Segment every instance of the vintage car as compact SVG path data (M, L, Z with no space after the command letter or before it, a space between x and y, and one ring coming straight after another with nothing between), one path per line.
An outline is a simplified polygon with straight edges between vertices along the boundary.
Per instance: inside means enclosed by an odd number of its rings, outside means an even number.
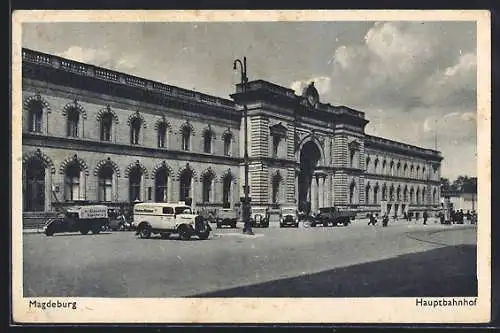
M232 228L236 228L237 223L238 219L238 213L235 209L229 208L223 208L218 211L216 218L217 228L221 228L222 226L227 225L231 226Z
M252 227L269 227L269 215L268 208L266 207L252 207L251 210L250 217L250 221L252 225Z
M293 206L287 206L281 208L280 217L280 227L289 226L299 227L299 219L297 207Z
M319 208L319 213L314 217L311 223L311 227L315 227L316 225L320 224L326 227L330 225L337 226L338 224L342 224L346 227L350 222L355 217L356 213L351 211L342 211L334 207Z
M57 217L52 219L48 220L44 227L44 231L47 236L52 236L56 233L73 232L79 232L84 235L92 231L93 234L97 234L105 227L109 224L108 209L105 205L88 205L86 206L76 206L68 208Z
M150 238L152 234L160 234L164 239L172 234L178 234L182 240L189 240L193 235L203 240L208 238L211 230L209 223L201 215L195 214L190 206L180 203L139 203L134 205L133 218L132 226L136 228L136 234L145 239Z

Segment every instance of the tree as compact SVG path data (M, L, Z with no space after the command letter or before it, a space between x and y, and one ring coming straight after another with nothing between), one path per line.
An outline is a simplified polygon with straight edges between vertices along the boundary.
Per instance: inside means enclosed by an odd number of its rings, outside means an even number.
M448 178L441 177L440 182L441 191L446 193L451 191L451 184Z
M477 193L477 177L460 176L453 182L452 187L456 188L457 191L461 193Z

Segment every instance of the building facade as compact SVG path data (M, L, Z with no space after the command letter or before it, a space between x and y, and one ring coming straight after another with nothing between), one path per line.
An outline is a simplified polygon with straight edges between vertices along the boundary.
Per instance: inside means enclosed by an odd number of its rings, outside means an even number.
M52 211L59 206L84 201L105 203L109 205L139 201L180 201L191 197L195 207L204 208L237 207L243 194L244 113L242 105L247 107L250 194L253 206L295 205L314 212L322 207L333 206L365 212L386 212L400 214L409 210L420 211L438 208L440 201L439 185L441 156L439 152L368 135L363 131L367 123L364 113L344 107L322 103L312 82L299 96L292 90L260 80L250 82L244 87L237 85L231 100L212 96L168 85L30 50L22 49L23 209L26 215Z

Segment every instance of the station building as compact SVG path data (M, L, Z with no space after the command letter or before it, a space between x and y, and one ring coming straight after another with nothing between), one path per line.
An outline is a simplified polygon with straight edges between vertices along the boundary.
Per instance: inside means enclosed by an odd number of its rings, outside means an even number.
M24 220L26 224L61 207L81 202L98 202L113 206L131 204L138 201L181 201L192 197L193 207L200 209L216 209L224 207L238 207L243 193L244 169L244 104L247 109L250 195L252 206L278 207L292 204L302 210L316 212L322 207L334 206L364 214L368 212L396 214L437 210L440 205L440 169L442 158L440 152L366 134L365 127L368 122L363 112L322 102L313 82L301 93L263 80L250 81L244 87L239 83L230 99L212 96L27 49L22 49L22 175Z

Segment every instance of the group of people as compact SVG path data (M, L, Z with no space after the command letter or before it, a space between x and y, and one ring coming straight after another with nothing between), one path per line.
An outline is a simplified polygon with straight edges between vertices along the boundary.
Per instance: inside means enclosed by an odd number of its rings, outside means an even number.
M368 225L376 225L377 223L378 214L369 213L369 221ZM385 213L382 217L382 225L383 227L387 227L389 221L389 217L387 213ZM422 215L423 219L423 224L426 225L429 217L428 213L425 210ZM409 214L405 212L403 214L403 218L408 221L412 221L412 213ZM397 221L397 216L394 216L394 220ZM418 216L416 216L417 221L418 220Z

